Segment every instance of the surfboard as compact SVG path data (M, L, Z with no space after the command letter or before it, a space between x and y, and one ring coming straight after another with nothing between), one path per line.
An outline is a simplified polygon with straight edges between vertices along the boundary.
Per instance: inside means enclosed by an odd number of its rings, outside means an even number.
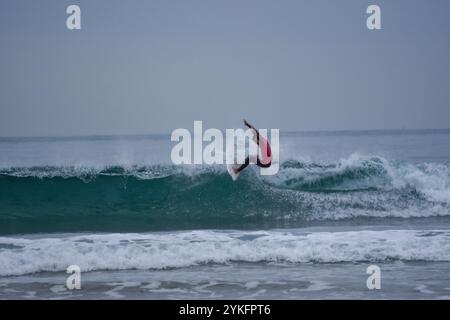
M240 173L235 173L234 170L234 165L232 164L227 164L227 170L234 182L235 181L236 181L239 176Z

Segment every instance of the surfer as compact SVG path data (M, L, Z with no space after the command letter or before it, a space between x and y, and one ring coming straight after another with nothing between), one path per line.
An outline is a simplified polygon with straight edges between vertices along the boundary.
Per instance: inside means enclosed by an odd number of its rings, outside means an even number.
M244 123L253 133L253 140L259 147L261 151L261 158L256 154L256 165L263 168L267 168L271 166L272 160L272 155L270 145L268 141L264 137L260 135L257 129L250 124L244 119ZM238 167L233 169L236 175L239 173L249 165L250 161L250 156L247 156L244 163Z

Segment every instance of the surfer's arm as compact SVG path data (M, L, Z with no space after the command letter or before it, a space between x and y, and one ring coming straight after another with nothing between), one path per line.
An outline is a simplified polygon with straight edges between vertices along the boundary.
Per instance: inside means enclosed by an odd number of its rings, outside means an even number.
M256 141L255 141L258 146L259 144L259 131L257 129L244 119L244 124L249 128L253 130L256 135Z
M244 119L244 124L249 128L255 130L256 133L259 138L259 133L257 129Z

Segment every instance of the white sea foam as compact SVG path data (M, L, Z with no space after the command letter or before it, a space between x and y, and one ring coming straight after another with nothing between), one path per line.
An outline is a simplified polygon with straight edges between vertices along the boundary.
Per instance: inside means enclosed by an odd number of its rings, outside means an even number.
M79 265L82 271L105 270L179 268L208 263L228 263L233 261L252 262L303 263L325 263L398 260L450 261L450 230L432 230L426 231L400 230L330 232L321 232L307 233L295 231L199 231L145 234L113 234L36 238L31 239L6 237L0 238L0 276L19 275L44 271L63 271L71 264Z
M355 153L334 163L322 163L300 162L301 167L290 167L282 168L277 176L264 178L266 181L276 186L302 189L326 179L333 183L328 186L321 186L321 188L331 191L336 190L350 191L355 190L373 188L386 191L404 189L412 189L424 195L428 200L443 203L450 204L450 168L449 164L431 163L412 164L403 162L394 162L378 156L368 156Z

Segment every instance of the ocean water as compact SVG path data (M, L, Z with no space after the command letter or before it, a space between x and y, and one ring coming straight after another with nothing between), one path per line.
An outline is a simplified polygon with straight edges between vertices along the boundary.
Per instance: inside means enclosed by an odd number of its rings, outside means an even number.
M114 137L0 138L0 299L96 299L109 298L180 299L185 298L300 299L450 299L450 130L413 131L322 132L280 133L280 172L274 176L261 176L257 168L249 166L234 183L223 165L174 166L170 161L171 141L167 135ZM70 264L81 268L81 290L68 290L65 285L68 274L64 272ZM381 269L381 290L368 290L366 268L375 264Z

